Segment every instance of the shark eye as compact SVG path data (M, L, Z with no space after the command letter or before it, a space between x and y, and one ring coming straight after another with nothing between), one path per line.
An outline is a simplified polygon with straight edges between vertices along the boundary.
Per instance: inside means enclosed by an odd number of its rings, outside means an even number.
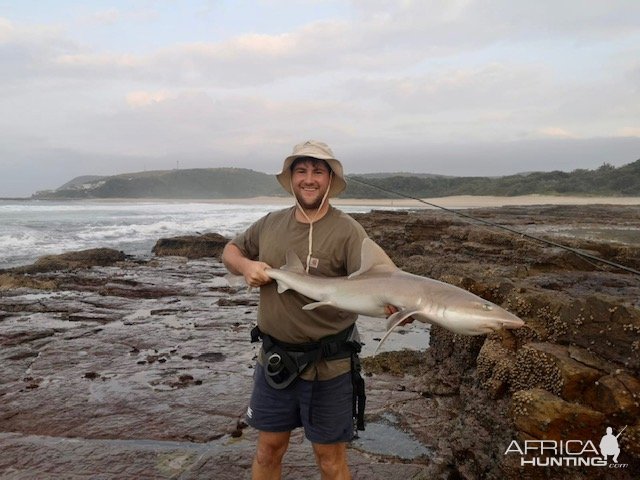
M483 310L488 311L489 311L493 310L493 306L491 304L485 303L482 306Z

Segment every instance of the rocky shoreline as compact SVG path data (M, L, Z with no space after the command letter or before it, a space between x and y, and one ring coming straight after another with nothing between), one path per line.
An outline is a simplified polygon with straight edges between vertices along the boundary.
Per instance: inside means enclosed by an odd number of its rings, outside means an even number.
M598 265L563 250L436 211L424 210L412 212L375 212L353 215L403 270L456 284L511 310L527 322L526 329L479 337L460 337L433 326L429 350L388 352L366 359L369 428L349 449L354 479L421 478L603 478L633 478L640 469L640 285L638 275ZM0 478L181 478L248 478L256 434L241 422L250 390L256 346L249 343L249 331L256 318L257 295L229 284L217 256L225 238L211 235L159 241L149 262L107 249L44 258L32 265L0 272ZM589 205L504 207L472 210L473 215L640 270L640 206ZM599 441L608 426L625 430L619 438L623 468L573 467L521 467L519 454L503 454L512 441L540 439ZM284 478L315 478L317 473L308 443L298 431L285 458ZM358 320L370 340L379 336L384 323Z

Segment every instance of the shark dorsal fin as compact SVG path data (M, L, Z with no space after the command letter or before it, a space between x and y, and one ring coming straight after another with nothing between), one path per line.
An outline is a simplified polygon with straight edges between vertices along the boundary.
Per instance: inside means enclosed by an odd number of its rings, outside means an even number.
M279 268L282 270L297 273L305 274L306 272L304 266L298 256L291 250L286 252L286 264Z
M380 246L377 245L374 241L369 238L364 238L361 249L361 258L360 269L348 276L348 278L353 278L368 272L373 272L397 270L397 268L393 262Z

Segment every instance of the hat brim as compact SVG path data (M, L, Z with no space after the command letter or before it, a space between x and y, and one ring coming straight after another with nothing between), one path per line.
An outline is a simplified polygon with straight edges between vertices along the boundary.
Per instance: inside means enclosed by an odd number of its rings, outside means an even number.
M276 177L278 181L285 191L293 195L293 192L291 188L291 166L296 159L301 158L315 158L323 160L327 162L334 174L331 182L331 186L329 190L328 197L333 197L337 196L344 191L347 185L344 178L343 169L341 162L333 157L318 155L291 155L285 159L282 170Z

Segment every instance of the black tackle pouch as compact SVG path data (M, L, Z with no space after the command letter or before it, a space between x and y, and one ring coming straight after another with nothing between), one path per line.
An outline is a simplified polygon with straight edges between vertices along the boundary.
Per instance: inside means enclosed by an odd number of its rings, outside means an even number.
M303 352L288 351L274 344L269 350L265 350L265 354L266 362L264 366L265 378L268 384L275 389L283 389L289 386L306 368L314 358Z
M264 333L256 326L251 330L251 341L254 342L262 341L262 348L265 360L264 369L265 379L270 386L276 389L283 389L287 387L317 358L318 350L318 343L310 344L294 345L283 343Z
M302 344L289 344L278 340L260 331L256 325L251 333L252 343L262 340L265 362L264 369L266 382L275 389L283 389L290 385L302 372L314 362L323 359L329 359L346 358L352 355L355 349L356 341L352 338L353 326L335 335L323 338L322 341Z

